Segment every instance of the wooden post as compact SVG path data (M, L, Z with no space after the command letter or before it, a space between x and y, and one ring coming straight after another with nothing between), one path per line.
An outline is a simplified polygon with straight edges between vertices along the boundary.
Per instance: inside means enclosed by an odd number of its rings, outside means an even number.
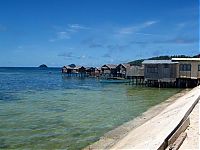
M138 85L138 80L136 76L136 85Z
M186 88L188 88L188 80L186 80Z

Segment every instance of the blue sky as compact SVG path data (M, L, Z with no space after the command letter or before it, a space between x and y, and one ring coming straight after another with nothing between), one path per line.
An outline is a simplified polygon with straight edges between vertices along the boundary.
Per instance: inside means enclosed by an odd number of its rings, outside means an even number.
M198 0L111 0L1 0L0 3L0 66L37 66L44 63L50 66L61 66L73 63L78 65L95 66L100 66L106 63L123 63L137 59L161 55L175 55L179 54L194 55L199 53L199 4Z

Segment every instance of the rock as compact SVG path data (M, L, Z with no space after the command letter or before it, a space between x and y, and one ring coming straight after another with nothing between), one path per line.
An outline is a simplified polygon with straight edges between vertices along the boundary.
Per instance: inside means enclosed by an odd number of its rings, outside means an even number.
M43 64L38 67L40 68L48 68L47 65Z

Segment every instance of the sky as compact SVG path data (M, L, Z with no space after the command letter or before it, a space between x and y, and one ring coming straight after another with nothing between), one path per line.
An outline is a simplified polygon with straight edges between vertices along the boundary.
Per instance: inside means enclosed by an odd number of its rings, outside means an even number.
M73 63L77 65L92 66L100 66L104 64L115 64L124 63L138 59L162 55L195 55L200 53L199 46L199 0L106 0L0 0L0 67L25 67L38 66L42 63L52 67L59 67Z

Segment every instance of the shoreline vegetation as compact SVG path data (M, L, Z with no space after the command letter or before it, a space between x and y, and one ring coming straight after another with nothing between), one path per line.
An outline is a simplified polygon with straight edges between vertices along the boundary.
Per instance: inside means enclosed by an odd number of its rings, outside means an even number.
M84 148L83 149L83 150L100 149L108 149L112 147L114 145L121 139L125 137L130 131L140 126L148 121L159 114L163 109L172 104L179 98L183 96L191 90L192 89L184 89L167 99L163 102L150 108L139 116L121 125L106 133L97 141L91 144Z
M153 57L145 59L140 59L128 62L129 64L134 65L142 65L142 62L145 60L169 60L173 58L200 58L200 54L192 56L182 55L176 55L170 56L166 55L162 56Z

